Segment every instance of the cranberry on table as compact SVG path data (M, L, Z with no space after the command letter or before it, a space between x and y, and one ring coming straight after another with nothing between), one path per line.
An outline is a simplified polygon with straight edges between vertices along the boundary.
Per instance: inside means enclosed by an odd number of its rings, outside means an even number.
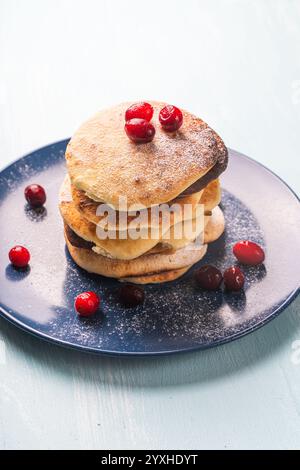
M75 300L75 308L79 316L86 317L88 317L94 314L98 310L100 303L100 298L95 292L89 291L88 292L84 292L78 295Z
M28 266L30 259L30 254L27 248L18 245L18 246L13 247L9 252L9 259L10 261L13 265L14 266L18 268L24 268Z
M144 119L149 122L150 122L153 116L153 108L149 103L145 102L140 102L132 105L126 110L125 116L125 120L127 121L136 118Z
M179 129L181 126L183 122L183 115L180 109L176 107L171 105L168 105L161 109L161 110L159 114L159 120L164 130L168 132L173 132Z
M211 265L204 265L195 271L194 276L198 285L204 289L209 290L215 290L219 289L223 279L222 273L215 267Z
M126 122L125 126L125 130L127 135L129 139L136 143L147 143L152 141L154 137L155 133L155 129L153 125L146 120L138 118L134 118Z
M225 270L223 277L224 279L224 284L227 290L230 291L238 291L242 289L244 285L245 281L245 277L242 271L239 267L233 266L232 266Z
M24 191L25 197L30 206L35 208L43 206L46 201L46 195L45 191L43 187L37 184L32 184L28 186L27 186Z
M233 253L240 263L248 265L257 265L263 262L265 258L265 254L263 249L257 244L248 240L243 240L245 241L240 241L235 244L233 248Z
M121 287L119 295L120 301L127 307L134 307L138 305L143 303L145 297L144 290L140 287L130 284L126 284Z

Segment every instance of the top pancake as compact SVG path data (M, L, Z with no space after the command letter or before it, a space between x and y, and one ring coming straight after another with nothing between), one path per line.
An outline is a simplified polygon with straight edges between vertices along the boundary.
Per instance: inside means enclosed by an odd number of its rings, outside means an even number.
M227 150L221 138L202 120L183 110L184 119L182 127L176 133L167 133L162 129L158 120L159 111L166 103L151 102L154 109L154 114L152 122L156 129L156 134L152 142L144 144L137 144L130 141L124 130L124 119L125 111L133 103L124 103L100 112L83 124L75 134L69 143L66 152L67 165L72 184L78 189L84 191L93 200L107 203L118 209L120 196L127 196L127 205L139 209L171 201L202 177L221 161L226 168L227 158Z

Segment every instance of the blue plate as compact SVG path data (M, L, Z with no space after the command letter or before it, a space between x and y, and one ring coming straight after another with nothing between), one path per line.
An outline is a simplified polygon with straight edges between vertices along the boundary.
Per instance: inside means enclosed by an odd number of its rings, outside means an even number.
M246 275L245 291L235 294L202 291L193 282L192 270L179 280L159 286L154 285L146 286L146 300L143 306L133 309L124 309L118 302L118 282L113 280L86 273L75 265L65 248L62 223L57 206L59 187L65 175L64 153L67 141L65 140L38 150L18 160L0 173L0 217L1 235L0 258L0 313L16 325L41 338L58 344L100 354L123 355L155 355L203 349L234 340L260 327L280 313L299 293L300 225L299 201L293 192L274 174L254 161L234 151L230 151L230 164L222 179L223 193L222 204L227 224L225 233L218 241L210 245L206 257L200 264L212 263L222 270L237 262L232 254L232 243L241 239L250 239L257 242L265 248L266 260L263 266L243 268ZM75 295L85 290L96 290L103 299L101 311L91 319L81 319L74 313L73 304ZM35 182L42 184L47 190L47 202L44 211L34 212L25 205L23 192L26 185ZM15 243L27 246L31 253L30 269L18 272L8 262L8 251Z

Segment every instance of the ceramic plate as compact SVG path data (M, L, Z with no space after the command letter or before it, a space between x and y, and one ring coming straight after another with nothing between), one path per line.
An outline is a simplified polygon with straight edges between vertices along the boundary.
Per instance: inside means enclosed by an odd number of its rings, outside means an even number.
M212 263L222 270L237 262L232 254L232 244L241 239L249 239L262 245L266 252L266 263L259 267L243 268L246 275L245 291L235 294L219 292L204 292L194 284L192 270L179 280L158 286L150 285L145 287L146 300L143 306L133 309L124 309L118 302L119 282L86 273L75 265L65 248L62 223L57 206L59 187L65 175L64 153L67 141L62 141L36 151L18 160L0 173L0 226L1 233L0 256L0 310L2 315L16 325L41 338L58 344L100 354L123 355L150 355L167 354L207 348L234 340L262 326L277 315L295 298L299 291L300 229L300 208L298 199L288 186L270 171L253 160L235 151L230 151L230 161L228 169L221 178L223 189L222 206L226 220L226 231L220 239L209 246L207 255L199 264ZM75 295L85 290L95 290L103 298L101 311L91 319L81 319L74 313L73 304ZM47 192L47 202L44 211L37 213L25 206L23 191L26 185L35 182L43 185ZM8 262L8 251L15 243L27 246L31 253L30 269L21 272L14 269Z

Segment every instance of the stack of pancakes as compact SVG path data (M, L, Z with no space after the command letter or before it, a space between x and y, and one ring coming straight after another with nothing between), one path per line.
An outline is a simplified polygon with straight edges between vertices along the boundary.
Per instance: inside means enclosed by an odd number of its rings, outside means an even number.
M150 102L154 109L153 123L157 129L153 142L142 144L136 144L129 140L124 130L124 116L129 104L125 103L100 112L81 126L69 143L66 152L68 172L60 192L60 210L64 222L66 243L73 259L81 268L93 273L141 284L165 282L178 278L205 255L208 243L217 239L224 231L224 217L218 205L221 197L219 175L226 169L228 156L226 147L220 137L200 119L183 110L183 126L176 133L166 133L159 125L158 114L164 103ZM151 217L152 209L163 204L173 206L174 202L180 209L190 204L191 211L170 212L168 225L162 222L162 216ZM114 208L116 216L113 226L109 225L107 238L99 238L97 228L106 220L101 207ZM134 239L128 236L128 229L137 219L134 211L147 216L139 226L143 235ZM179 224L189 226L194 230L183 230L180 239L175 234ZM125 212L122 203L125 196L129 211ZM199 203L204 212L198 213ZM196 223L202 215L203 223ZM109 237L110 229L115 236Z

